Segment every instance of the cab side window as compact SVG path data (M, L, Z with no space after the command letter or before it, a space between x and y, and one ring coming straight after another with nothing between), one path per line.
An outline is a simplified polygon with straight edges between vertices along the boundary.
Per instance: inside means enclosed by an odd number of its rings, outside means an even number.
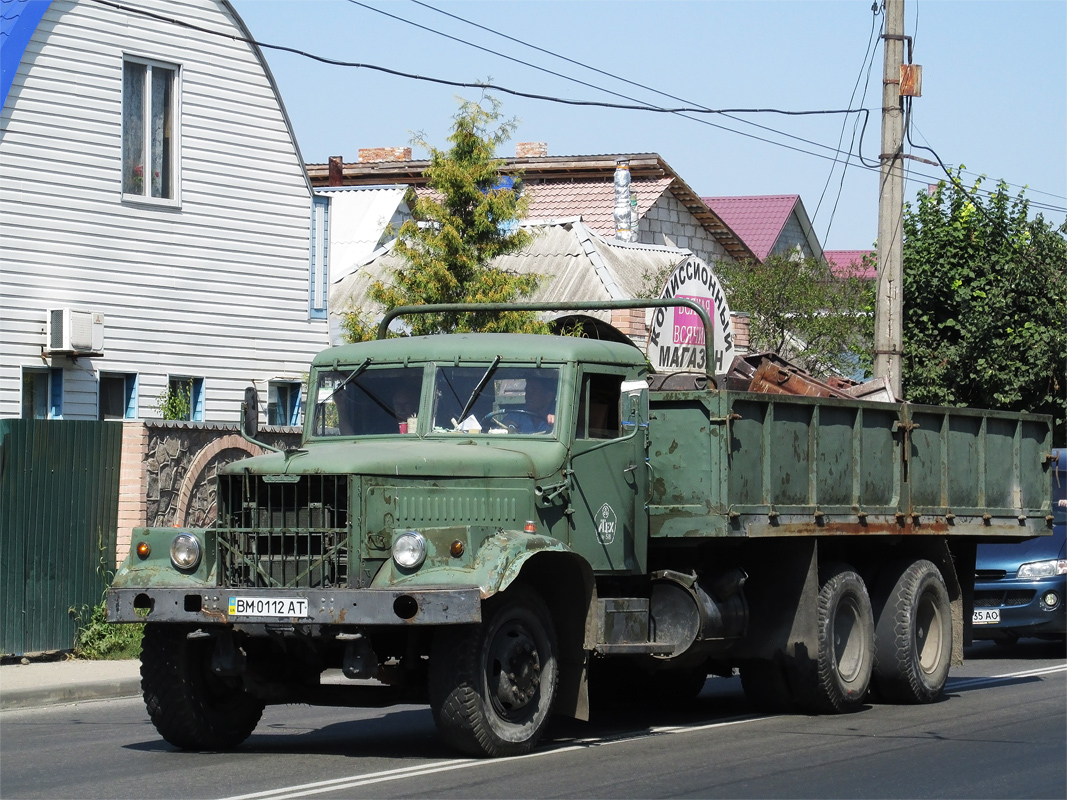
M621 385L624 378L620 375L588 373L583 376L578 408L576 438L581 439L611 439L620 437L622 433L620 415Z

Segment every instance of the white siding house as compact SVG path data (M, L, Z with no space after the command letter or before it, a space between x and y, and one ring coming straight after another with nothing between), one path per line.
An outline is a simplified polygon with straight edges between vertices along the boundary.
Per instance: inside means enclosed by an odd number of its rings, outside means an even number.
M315 203L293 132L267 65L258 47L232 37L251 38L230 3L213 0L123 0L120 8L87 0L2 0L4 74L0 145L0 417L39 416L79 419L157 417L156 398L169 388L190 391L189 419L237 421L244 388L255 381L270 423L296 421L302 376L312 355L328 344L326 219L313 220ZM67 338L84 339L76 352L65 352L59 324L65 321Z

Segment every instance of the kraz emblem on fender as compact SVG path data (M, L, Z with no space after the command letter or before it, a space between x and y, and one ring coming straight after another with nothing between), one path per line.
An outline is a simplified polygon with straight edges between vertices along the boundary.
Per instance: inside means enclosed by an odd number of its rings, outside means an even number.
M610 545L614 540L616 534L618 522L616 512L605 502L597 513L596 520L596 527L597 537L600 542L605 545Z

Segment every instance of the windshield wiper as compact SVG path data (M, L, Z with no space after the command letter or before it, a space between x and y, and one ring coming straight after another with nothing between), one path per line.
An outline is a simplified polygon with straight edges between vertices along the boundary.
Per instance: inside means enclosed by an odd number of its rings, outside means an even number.
M342 389L350 382L364 371L369 366L371 359L367 358L352 371L341 383L329 390L325 398L317 397L317 405L327 401L336 393Z
M466 418L468 413L473 406L481 392L500 362L501 356L497 355L475 387L472 393L457 418L460 425Z

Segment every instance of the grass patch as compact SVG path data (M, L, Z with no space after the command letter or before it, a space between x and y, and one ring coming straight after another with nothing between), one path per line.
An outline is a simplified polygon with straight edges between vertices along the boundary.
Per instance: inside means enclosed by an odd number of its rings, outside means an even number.
M107 622L106 603L102 601L89 611L88 606L83 606L81 611L73 611L77 624L73 653L78 658L93 660L119 660L139 658L144 627L143 623L129 623L117 624Z

